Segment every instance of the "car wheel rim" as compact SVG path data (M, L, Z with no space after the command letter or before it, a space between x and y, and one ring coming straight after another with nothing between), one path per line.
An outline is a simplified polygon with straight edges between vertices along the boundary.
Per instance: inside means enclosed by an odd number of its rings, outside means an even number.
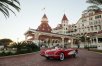
M64 54L62 52L60 55L60 60L64 60Z

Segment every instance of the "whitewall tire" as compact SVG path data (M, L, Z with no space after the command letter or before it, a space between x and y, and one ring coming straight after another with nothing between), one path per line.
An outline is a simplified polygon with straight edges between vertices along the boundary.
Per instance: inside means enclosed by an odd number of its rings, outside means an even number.
M60 53L60 58L59 58L62 62L64 59L64 53Z

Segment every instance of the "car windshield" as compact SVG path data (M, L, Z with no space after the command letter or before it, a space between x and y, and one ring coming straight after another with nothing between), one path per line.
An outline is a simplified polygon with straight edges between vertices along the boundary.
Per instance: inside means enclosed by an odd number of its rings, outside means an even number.
M57 49L51 49L51 51L55 51Z

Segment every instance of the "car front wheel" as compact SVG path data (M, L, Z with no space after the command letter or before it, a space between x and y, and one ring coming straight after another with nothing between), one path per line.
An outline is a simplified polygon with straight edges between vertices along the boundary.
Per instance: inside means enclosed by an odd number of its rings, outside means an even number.
M62 62L64 59L64 53L61 53L60 56L59 60L60 59Z

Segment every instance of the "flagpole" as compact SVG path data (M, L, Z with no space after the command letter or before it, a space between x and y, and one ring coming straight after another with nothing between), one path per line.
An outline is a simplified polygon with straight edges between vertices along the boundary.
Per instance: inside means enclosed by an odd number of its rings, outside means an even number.
M46 10L44 7L42 10L45 15Z

